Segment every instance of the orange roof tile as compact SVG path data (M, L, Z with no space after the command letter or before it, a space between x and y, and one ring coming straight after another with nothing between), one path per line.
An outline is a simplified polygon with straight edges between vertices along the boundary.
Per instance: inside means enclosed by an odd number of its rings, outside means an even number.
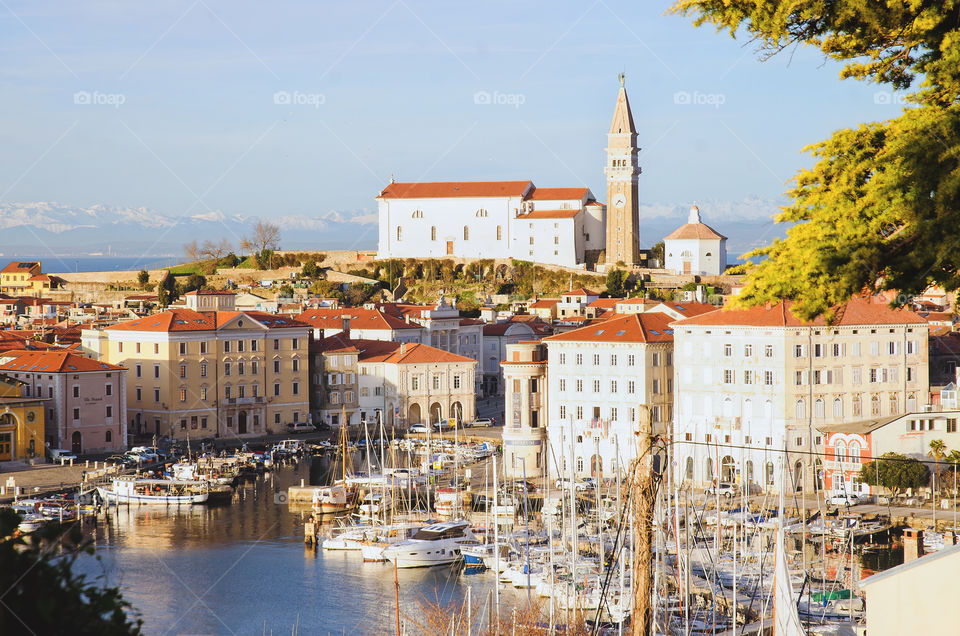
M620 303L624 299L620 298L598 298L587 305L588 307L610 309L614 308L616 304Z
M531 181L490 181L468 182L457 181L451 182L391 183L379 194L379 198L395 199L441 198L464 197L496 197L523 196L533 185Z
M10 263L1 270L0 273L29 273L30 270L41 267L39 262L21 262L15 261Z
M683 303L666 301L661 304L687 317L692 317L719 310L717 306L706 303L695 302Z
M25 372L64 373L100 371L121 371L123 367L97 361L72 353L64 351L8 351L3 357L16 356L0 365L0 370L11 372Z
M390 341L354 340L353 344L361 350L359 361L404 364L438 363L447 362L464 362L475 363L474 359L444 351L421 343L399 343Z
M309 348L311 352L320 353L354 353L359 351L355 340L351 340L343 331L333 335L311 343Z
M793 302L783 301L775 305L737 309L729 307L678 321L674 324L679 326L698 325L710 326L714 325L782 327L807 326L825 326L826 322L822 316L811 322L801 320L791 312ZM901 309L892 309L884 302L879 302L871 298L856 297L836 309L833 326L896 324L926 324L922 318L911 312Z
M215 321L211 314L207 314L185 309L174 309L137 319L123 322L107 327L107 331L138 331L161 332L192 331L205 331L214 330L216 326Z
M516 218L526 220L551 219L563 219L574 218L583 211L580 209L561 209L559 210L535 210L525 214L518 215Z
M701 223L688 223L678 228L663 240L703 239L725 239L728 238L720 234L708 225Z
M533 309L547 309L555 307L560 301L559 299L542 299L528 305L528 308Z
M552 201L559 200L567 200L582 199L588 194L589 189L585 187L574 187L572 188L535 188L533 192L527 196L527 200L548 200Z
M378 310L373 310L361 308L341 308L335 309L325 308L305 311L298 315L297 319L315 328L322 329L337 329L342 328L344 318L349 318L350 328L355 329L388 330L405 329L421 329L420 325L408 324L402 319Z
M562 295L567 296L573 295L578 296L599 296L598 292L591 291L587 289L581 288L565 292L562 292Z
M620 316L544 338L548 342L633 342L637 343L668 342L673 342L673 332L670 326L672 318L665 314L653 313Z

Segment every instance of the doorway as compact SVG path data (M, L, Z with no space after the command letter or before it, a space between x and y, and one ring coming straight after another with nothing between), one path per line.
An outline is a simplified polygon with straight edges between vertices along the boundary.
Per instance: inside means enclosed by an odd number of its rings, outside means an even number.
M0 433L0 461L11 460L13 459L13 432Z
M238 434L247 434L247 413L244 411L240 411L238 418Z
M71 451L74 455L78 455L82 454L82 437L81 432L77 431L72 434L71 440L72 444L71 447Z
M454 242L451 240L446 242L446 254L449 255L453 255L454 253Z

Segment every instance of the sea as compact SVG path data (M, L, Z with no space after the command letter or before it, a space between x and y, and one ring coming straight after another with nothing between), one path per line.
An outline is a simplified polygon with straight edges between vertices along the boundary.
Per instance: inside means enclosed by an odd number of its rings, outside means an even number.
M5 263L12 260L25 261L40 261L42 265L42 272L51 274L64 273L139 270L149 270L172 266L184 261L184 257L171 255L163 256L154 255L134 256L112 256L106 255L88 256L45 255L34 254L26 256L0 256L0 262Z
M119 588L132 607L131 613L143 621L144 634L364 634L394 634L398 608L405 633L422 633L423 604L463 602L469 593L476 628L484 623L493 602L493 574L466 574L461 567L440 567L397 570L398 596L392 567L389 563L364 563L359 552L325 552L304 544L303 525L310 508L287 505L285 493L290 485L321 482L329 467L322 458L305 458L296 464L239 485L229 505L180 507L124 506L112 508L99 519L93 533L96 554L84 558L75 566L89 578ZM501 588L501 607L524 601L527 597L510 588Z

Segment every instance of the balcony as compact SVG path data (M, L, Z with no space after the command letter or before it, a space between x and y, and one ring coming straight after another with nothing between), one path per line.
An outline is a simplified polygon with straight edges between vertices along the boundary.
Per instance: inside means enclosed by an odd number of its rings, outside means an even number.
M265 398L262 396L257 396L255 397L235 397L227 398L226 401L228 405L235 405L240 406L245 405L264 404Z

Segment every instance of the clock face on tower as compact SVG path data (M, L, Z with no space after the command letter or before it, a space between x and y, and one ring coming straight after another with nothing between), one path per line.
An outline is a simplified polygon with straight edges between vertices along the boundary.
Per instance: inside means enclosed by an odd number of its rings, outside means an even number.
M623 193L617 193L613 198L612 202L615 207L619 208L623 208L626 202L626 198Z

